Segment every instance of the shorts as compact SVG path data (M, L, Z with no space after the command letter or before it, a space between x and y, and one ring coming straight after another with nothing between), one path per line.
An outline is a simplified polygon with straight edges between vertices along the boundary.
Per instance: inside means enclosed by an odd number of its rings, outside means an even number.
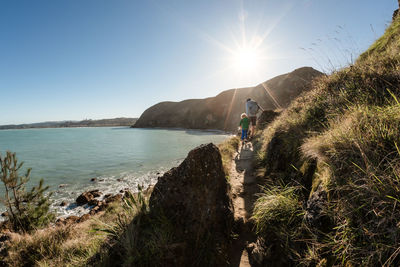
M249 117L251 125L254 126L256 126L257 118L256 116L252 116L250 117Z

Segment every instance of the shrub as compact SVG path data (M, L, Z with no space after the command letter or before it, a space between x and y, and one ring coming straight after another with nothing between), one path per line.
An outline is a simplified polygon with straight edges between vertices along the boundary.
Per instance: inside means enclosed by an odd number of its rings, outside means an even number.
M7 219L9 220L12 230L17 231L31 231L39 227L45 226L56 217L55 215L49 211L50 205L49 198L51 194L46 195L44 194L48 187L49 186L43 187L43 179L41 179L38 186L34 187L29 191L26 191L25 187L30 178L31 169L27 169L25 176L20 176L18 173L24 163L18 163L15 153L7 151L6 155L3 159L0 154L0 165L1 169L0 174L0 178L4 185L5 191L5 198L2 200L7 209Z

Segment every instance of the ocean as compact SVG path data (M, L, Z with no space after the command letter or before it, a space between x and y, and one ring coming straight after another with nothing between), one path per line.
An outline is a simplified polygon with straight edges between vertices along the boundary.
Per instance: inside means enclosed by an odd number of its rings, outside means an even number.
M83 191L98 189L104 194L111 193L115 194L126 188L136 190L138 185L148 186L156 183L158 177L171 168L179 165L190 150L201 144L212 142L217 145L229 136L225 133L210 131L155 129L135 129L124 127L100 127L96 128L59 128L39 129L5 130L0 131L0 153L4 156L7 150L15 152L19 160L24 162L23 169L32 168L30 186L37 184L42 177L53 193L52 198L53 203L52 207L60 217L71 215L80 215L87 212L86 207L77 207L73 202ZM0 197L4 196L4 188L0 183ZM62 201L66 201L68 205L64 207L59 206ZM21 170L20 175L26 172ZM90 180L95 177L95 181ZM0 210L5 210L1 206Z

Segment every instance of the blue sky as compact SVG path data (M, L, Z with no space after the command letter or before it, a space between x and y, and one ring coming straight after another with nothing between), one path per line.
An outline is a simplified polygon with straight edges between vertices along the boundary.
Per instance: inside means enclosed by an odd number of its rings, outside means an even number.
M189 98L200 98L213 96L226 89L251 86L303 66L309 66L328 72L336 68L345 66L384 32L397 5L396 0L284 0L242 1L226 0L182 1L153 0L145 1L123 0L57 0L1 0L0 5L0 124L23 123L56 120L73 120L121 117L137 117L147 108L160 101L178 101ZM240 47L257 42L257 68L250 71L232 67Z

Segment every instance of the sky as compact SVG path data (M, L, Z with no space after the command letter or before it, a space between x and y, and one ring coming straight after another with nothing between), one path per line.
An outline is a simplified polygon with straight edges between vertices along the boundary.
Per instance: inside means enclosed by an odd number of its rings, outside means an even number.
M380 36L391 21L392 14L399 3L395 0L208 0L197 1L179 0L150 0L146 1L124 0L0 0L0 125L52 121L125 117L139 117L144 110L160 101L179 101L190 98L201 98L214 96L226 89L253 86L279 75L304 66L310 66L327 73L346 66L352 62Z

